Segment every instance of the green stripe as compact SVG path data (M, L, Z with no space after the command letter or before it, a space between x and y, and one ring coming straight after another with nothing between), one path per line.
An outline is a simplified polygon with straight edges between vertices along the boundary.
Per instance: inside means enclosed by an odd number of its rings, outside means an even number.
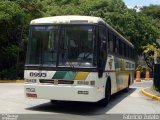
M68 72L62 71L57 71L52 78L53 79L63 79L64 77L67 73Z
M76 72L72 72L70 71L69 73L68 71L64 77L64 79L69 80L74 80L76 75Z

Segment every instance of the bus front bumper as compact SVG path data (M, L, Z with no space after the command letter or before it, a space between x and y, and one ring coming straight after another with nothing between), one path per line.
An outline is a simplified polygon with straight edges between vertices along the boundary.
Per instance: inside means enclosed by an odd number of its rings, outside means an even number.
M96 102L104 98L104 88L98 88L94 86L80 86L58 85L51 85L29 84L25 84L24 88L25 94L25 96L30 98L45 99L56 100L73 101L77 101L92 102Z

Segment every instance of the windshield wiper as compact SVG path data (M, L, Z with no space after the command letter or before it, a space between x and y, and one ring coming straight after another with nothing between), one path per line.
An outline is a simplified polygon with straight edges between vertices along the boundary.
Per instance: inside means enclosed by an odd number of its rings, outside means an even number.
M67 56L67 55L64 55L63 59L62 57L62 65L63 63L66 67L68 62L68 64L71 68L75 69L75 67L72 63L71 60L70 62Z

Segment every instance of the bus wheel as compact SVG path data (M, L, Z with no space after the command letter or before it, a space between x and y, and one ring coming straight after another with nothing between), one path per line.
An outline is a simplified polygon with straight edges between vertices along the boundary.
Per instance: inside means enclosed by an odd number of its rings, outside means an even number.
M98 102L99 106L104 107L106 107L109 102L111 95L111 85L110 81L107 81L106 87L105 90L105 98L101 100Z
M127 93L129 91L130 81L130 74L128 80L128 84L127 88L123 89L125 90L123 91Z

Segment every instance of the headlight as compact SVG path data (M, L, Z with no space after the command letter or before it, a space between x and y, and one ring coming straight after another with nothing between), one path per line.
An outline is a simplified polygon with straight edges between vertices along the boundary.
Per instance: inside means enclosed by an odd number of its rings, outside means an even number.
M28 83L36 83L36 79L25 79L25 82Z

